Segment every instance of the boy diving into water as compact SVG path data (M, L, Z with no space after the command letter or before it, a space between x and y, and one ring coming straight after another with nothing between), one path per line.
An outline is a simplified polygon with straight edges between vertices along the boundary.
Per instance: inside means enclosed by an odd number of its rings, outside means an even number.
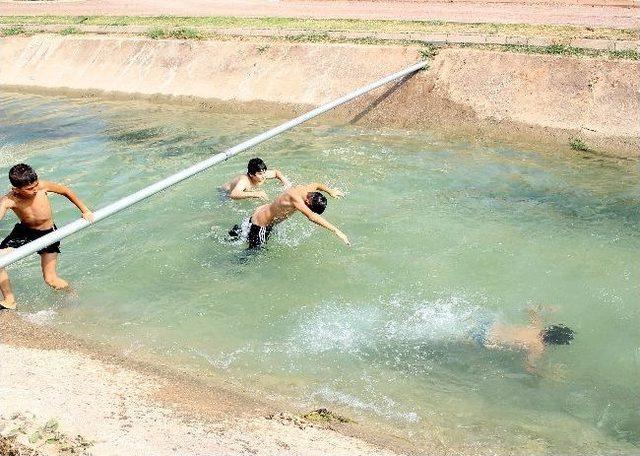
M264 161L259 158L253 158L248 162L247 173L238 176L221 187L229 193L230 198L235 199L258 198L264 200L268 200L266 192L258 189L268 179L277 178L286 187L290 187L291 185L287 178L278 170L268 170Z
M13 187L10 192L0 199L0 221L9 209L13 210L20 221L0 244L0 255L8 253L12 248L17 248L56 230L47 193L56 193L64 196L72 202L82 213L82 217L88 221L93 223L93 214L75 194L72 190L60 184L46 181L40 181L36 173L29 165L19 164L10 168L9 179ZM55 290L66 288L69 284L57 275L56 268L60 242L57 242L37 252L41 257L41 265L44 281ZM0 268L0 287L4 300L0 301L0 308L15 309L16 305L6 269Z
M286 219L297 211L303 213L310 221L319 225L332 232L346 244L350 245L348 237L336 227L320 216L325 210L327 203L326 197L320 192L324 192L335 198L344 197L343 193L319 183L298 186L287 189L271 203L262 205L255 209L249 221L250 225L247 236L250 248L261 246L266 242L274 226ZM240 237L242 230L240 226L236 225L228 232L231 237Z
M544 327L540 315L541 306L537 310L529 308L528 313L530 321L528 325L508 325L487 319L476 326L469 334L470 338L480 345L489 349L511 349L522 351L525 357L525 369L530 373L536 373L537 364L548 345L569 345L574 337L574 331L561 324Z

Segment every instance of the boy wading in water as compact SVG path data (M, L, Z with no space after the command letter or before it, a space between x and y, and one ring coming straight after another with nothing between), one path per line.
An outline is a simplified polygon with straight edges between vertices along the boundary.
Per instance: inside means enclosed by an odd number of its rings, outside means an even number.
M93 223L93 214L75 194L69 188L57 183L39 180L37 174L29 165L19 164L10 168L9 179L13 187L11 191L0 199L0 221L5 215L8 209L12 209L20 221L0 244L0 255L6 254L14 248L18 248L55 230L56 226L53 221L51 206L47 195L48 191L65 196L82 212L82 217L88 221ZM56 268L60 242L56 242L37 252L41 257L41 264L44 281L54 289L62 289L67 287L68 283L57 275ZM0 308L15 309L16 305L6 270L0 267L0 290L4 298L0 303Z
M332 189L322 184L316 183L288 188L271 203L262 205L255 209L249 221L250 226L247 237L250 249L265 244L274 226L286 219L297 211L301 212L311 221L331 231L346 244L350 245L348 237L336 227L319 215L323 213L327 204L327 198L320 192L324 192L335 198L339 198L345 195L338 190ZM239 237L242 230L240 226L236 225L229 233L233 237Z
M262 190L258 189L268 179L277 178L286 187L292 186L285 176L278 170L268 170L264 161L259 158L253 158L248 163L246 174L239 175L229 182L223 185L222 189L228 192L230 198L235 199L258 198L264 200L268 200L266 192Z

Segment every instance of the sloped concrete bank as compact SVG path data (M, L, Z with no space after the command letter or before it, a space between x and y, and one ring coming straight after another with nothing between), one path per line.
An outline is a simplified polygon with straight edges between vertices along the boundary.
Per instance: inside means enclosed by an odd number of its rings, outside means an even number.
M0 86L7 90L47 91L120 97L148 97L153 99L200 103L204 106L238 110L273 109L292 114L327 101L422 59L418 47L238 41L153 40L144 38L111 36L66 36L42 34L29 37L7 37L0 40ZM427 70L394 85L387 86L329 114L327 119L410 129L428 129L446 134L463 135L473 138L511 139L523 136L534 141L550 141L568 149L570 138L579 138L591 148L603 154L634 158L640 157L640 94L638 61L539 55L453 48L440 51Z

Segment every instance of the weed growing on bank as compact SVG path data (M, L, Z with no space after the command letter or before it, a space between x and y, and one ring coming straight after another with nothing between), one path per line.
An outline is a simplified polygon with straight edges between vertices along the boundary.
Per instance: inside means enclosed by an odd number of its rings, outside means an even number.
M161 28L150 28L144 35L152 39L163 39L167 37L166 31Z
M586 152L590 152L591 150L584 141L578 138L571 138L569 144L571 148L572 149L578 151Z
M82 31L75 27L68 27L60 31L60 34L63 35L81 34L83 32Z
M206 35L199 31L195 29L187 28L180 28L171 30L167 30L160 28L155 27L148 30L144 35L152 39L166 39L170 38L186 40L201 40L206 38Z
M1 30L2 36L12 36L24 34L25 32L24 28L20 26L16 26L12 27L4 28Z

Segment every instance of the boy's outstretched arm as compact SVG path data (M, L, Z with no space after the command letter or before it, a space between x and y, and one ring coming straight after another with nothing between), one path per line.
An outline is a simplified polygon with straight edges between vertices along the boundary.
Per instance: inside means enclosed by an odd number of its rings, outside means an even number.
M291 187L291 182L282 174L280 170L276 169L274 171L274 178L278 179L282 184L283 186L287 188Z
M328 194L332 197L335 198L339 198L344 197L344 193L340 190L331 188L321 183L314 183L309 186L314 188L313 189L308 191L317 191L324 192Z
M72 202L81 212L84 219L92 223L93 223L93 214L88 208L77 196L71 189L63 185L53 182L45 181L41 181L45 191L56 193L64 196Z
M528 350L525 356L524 365L525 365L525 369L528 373L536 375L538 374L538 363L542 355L542 351L536 350Z
M319 225L325 228L333 233L347 245L351 245L350 244L348 237L336 227L330 223L325 219L319 215L310 210L305 203L301 200L295 200L293 203L296 208L305 215L308 219L314 223Z

